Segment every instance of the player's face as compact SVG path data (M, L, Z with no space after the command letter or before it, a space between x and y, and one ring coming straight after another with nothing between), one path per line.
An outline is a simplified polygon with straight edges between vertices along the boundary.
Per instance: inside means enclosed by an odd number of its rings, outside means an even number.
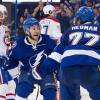
M40 26L38 25L35 25L31 26L29 31L30 31L31 38L36 41L37 41L41 32Z

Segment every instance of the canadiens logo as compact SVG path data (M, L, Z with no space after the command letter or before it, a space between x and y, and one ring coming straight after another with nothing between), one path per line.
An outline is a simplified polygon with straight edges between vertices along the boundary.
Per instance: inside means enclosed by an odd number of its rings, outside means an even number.
M44 52L44 50L39 53L33 56L29 59L29 63L32 69L33 68L34 68L42 64L43 62L47 57L47 56Z

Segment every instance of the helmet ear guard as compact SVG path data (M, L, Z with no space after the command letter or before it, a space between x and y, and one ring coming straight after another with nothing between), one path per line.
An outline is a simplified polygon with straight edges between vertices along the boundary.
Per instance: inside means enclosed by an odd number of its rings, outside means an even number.
M45 7L44 5L43 11L45 15L52 15L52 14L55 9L55 7L51 5L46 5Z
M52 11L50 9L49 14L52 14Z

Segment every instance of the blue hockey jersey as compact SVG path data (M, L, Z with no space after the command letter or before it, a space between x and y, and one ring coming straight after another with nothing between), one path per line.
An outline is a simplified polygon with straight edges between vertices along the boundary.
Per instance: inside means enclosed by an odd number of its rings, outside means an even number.
M10 80L11 82L12 78L7 70L6 72L2 66L0 69L0 84L7 84Z
M86 23L82 25L78 26L74 26L67 30L64 34L61 39L61 43L57 46L51 54L44 62L42 67L44 68L45 72L45 74L48 74L57 69L59 65L59 63L62 68L66 68L70 66L77 65L100 65L100 27L96 25L89 22L87 23Z
M21 66L22 70L24 70L29 71L31 67L32 68L34 68L37 72L37 68L40 70L38 67L39 66L41 65L44 60L53 50L56 45L55 41L50 38L48 37L50 36L44 35L40 35L38 43L36 45L32 45L31 42L30 44L27 38L27 36L24 36L17 40L17 41L14 45L14 46L11 51L9 55L9 62L8 69L12 69L18 66L19 62L21 62Z

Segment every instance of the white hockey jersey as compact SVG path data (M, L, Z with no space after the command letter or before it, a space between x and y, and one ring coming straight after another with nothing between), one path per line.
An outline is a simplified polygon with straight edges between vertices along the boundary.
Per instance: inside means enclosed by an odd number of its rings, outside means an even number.
M60 38L62 34L61 33L61 29L60 24L58 20L59 19L53 18L45 18L40 21L41 28L42 26L41 34L46 34L50 36L52 38L56 40L58 40Z
M7 44L6 46L5 40L6 36L6 32L8 29L8 27L4 25L0 25L0 55L2 56L6 56Z

